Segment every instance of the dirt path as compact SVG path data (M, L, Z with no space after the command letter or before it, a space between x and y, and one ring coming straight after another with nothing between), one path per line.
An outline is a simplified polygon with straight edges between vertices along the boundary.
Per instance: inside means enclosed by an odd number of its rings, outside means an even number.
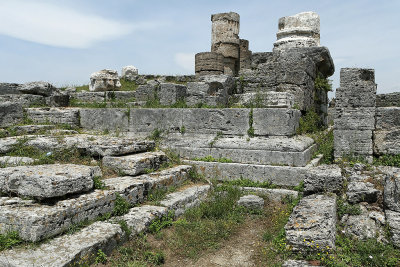
M178 258L170 253L169 251L166 251L166 261L163 266L167 267L186 266L200 267L223 266L244 266L242 267L260 266L261 262L256 262L257 260L256 254L261 242L263 232L265 231L265 226L260 220L252 219L247 219L246 221L236 234L232 236L229 240L225 241L221 247L217 251L210 253L206 253L200 257L197 261L185 258ZM154 239L151 243L155 242Z

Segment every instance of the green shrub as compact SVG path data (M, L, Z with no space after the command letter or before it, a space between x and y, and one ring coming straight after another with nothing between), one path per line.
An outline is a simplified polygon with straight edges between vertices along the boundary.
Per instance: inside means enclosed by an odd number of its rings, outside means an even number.
M319 72L315 80L314 85L316 90L323 91L327 92L332 91L332 86L331 81L323 77L324 76L320 73Z
M96 263L101 263L105 264L107 261L107 256L100 248L97 252L95 260Z
M249 115L249 128L247 132L249 137L254 137L255 135L253 125L254 120L253 119L253 108L251 108Z
M20 240L19 233L16 231L12 231L5 234L0 234L0 251L1 251L12 248L13 247L23 242L21 238Z
M337 214L339 219L341 219L345 214L354 215L359 215L361 214L361 210L359 205L353 205L349 204L342 199L339 198L337 201Z
M121 195L117 194L116 193L116 198L114 208L112 214L114 216L121 216L129 212L130 207L131 209L131 204L124 199Z
M94 187L96 189L105 190L107 188L105 184L101 179L102 178L98 176L94 176L96 177L93 177Z
M311 110L306 111L305 115L303 115L300 119L299 126L297 130L297 134L315 133L323 128L322 125L323 125L320 116L316 113L314 109L309 109Z
M387 155L381 155L380 157L374 158L373 164L375 165L388 166L400 167L400 155L391 155L385 154Z

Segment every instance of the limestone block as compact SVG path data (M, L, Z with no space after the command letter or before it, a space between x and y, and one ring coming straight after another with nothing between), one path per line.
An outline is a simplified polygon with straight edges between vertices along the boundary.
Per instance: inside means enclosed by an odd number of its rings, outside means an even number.
M129 131L135 133L140 133L146 135L150 135L155 129L165 132L179 132L182 126L183 111L184 113L188 109L169 109L160 108L156 109L130 109Z
M336 207L336 196L315 195L311 195L301 199L298 205L294 209L285 228L287 241L289 245L293 246L293 250L319 250L328 246L335 250L336 220L337 222ZM320 248L318 248L313 244L318 244Z
M348 199L349 202L354 204L355 203L364 202L373 203L377 201L379 194L380 196L380 191L376 189L375 189L373 184L368 182L353 181L348 184L347 192L346 192Z
M79 115L79 109L69 108L26 108L27 117L33 121L39 123L48 123L63 124L67 124L73 126L80 126Z
M383 236L383 229L381 229L382 223L374 219L374 216L378 215L380 217L384 217L383 213L373 212L368 212L365 207L361 206L362 214L358 215L346 215L342 218L341 223L345 226L344 229L345 233L360 240L365 240L375 238L379 235ZM378 240L381 238L383 237L379 237ZM375 213L376 215L372 214Z
M334 165L322 165L310 169L306 175L306 177L304 180L304 193L308 195L310 194L317 193L333 192L338 193L342 190L343 186L343 182L344 180L341 174L341 170L338 166Z
M294 95L288 92L274 92L261 92L257 93L253 92L233 95L238 99L238 104L249 106L261 106L267 108L292 108L294 105Z
M283 135L290 136L295 134L298 127L301 114L299 110L292 109L270 108L257 108L253 110L253 122L254 134L258 136L270 136Z
M129 78L133 76L139 75L138 74L138 70L135 66L129 65L131 66L126 66L122 68L121 74L121 78L125 78L123 79Z
M214 52L214 45L221 43L228 43L239 44L239 39L240 17L238 13L232 12L227 13L220 13L211 15L212 27L212 46L211 51Z
M288 49L281 52L277 55L277 62L275 66L276 70L277 80L278 83L303 84L307 84L310 80L312 80L316 77L317 69L316 64L311 57L308 56L308 49L301 49L291 48L293 49Z
M1 95L0 93L0 102L8 102L17 103L21 104L24 108L27 108L33 105L37 105L42 106L46 105L46 102L45 97L39 95L23 94L7 94Z
M49 96L56 92L57 90L53 85L47 82L43 82L42 81L38 82L30 82L23 84L17 88L23 94L31 94L36 95Z
M1 102L0 105L0 127L5 127L20 123L23 121L24 114L23 113L23 109L22 105L18 103L6 102Z
M118 72L114 70L106 69L105 69L98 72L92 73L90 77L90 81L89 88L90 91L116 91L120 89L121 88L121 84L118 76Z
M250 69L251 67L251 63L252 51L249 50L249 41L244 39L240 39L239 47L240 69L240 70L245 69Z
M225 135L246 135L247 133L249 116L250 109L241 109L237 108L227 109L198 109L194 108L192 109L184 109L183 111L182 124L185 128L185 133L192 133L196 134L200 133L205 134L211 134L215 135L219 132L221 132Z
M230 95L232 94L235 86L235 82L232 76L228 75L206 75L199 77L198 81L203 82L204 82L209 85L209 87L207 93L213 95L223 89Z
M400 168L390 167L383 167L385 168L381 168L381 170L385 175L384 198L384 204L386 208L391 210L393 211L400 212Z
M379 107L388 107L392 106L393 107L400 107L400 92L393 92L395 93L381 94L376 95L376 106ZM1 89L1 85L0 83L0 87Z
M144 206L136 207L132 208L128 213L121 217L118 217L117 220L122 220L126 222L128 226L132 231L132 235L136 235L145 231L155 219L160 218L167 215L167 207L152 206L148 205L142 205Z
M400 247L400 212L397 212L389 210L385 210L385 212L386 220L388 224L390 229L391 237L393 243L396 247Z
M7 167L14 166L29 165L33 163L34 163L35 160L31 158L27 157L21 157L7 156L4 156L0 157L0 166L2 165Z
M388 154L393 155L395 155L400 154L400 128L394 128L390 130L379 130L374 132L374 153L378 155Z
M197 206L206 198L211 187L210 185L195 185L184 190L168 194L160 203L163 206L168 208L168 210L173 210L176 218L184 213L187 209L192 208Z
M160 100L160 104L163 105L172 105L179 101L184 100L186 96L186 92L187 90L186 86L177 84L169 83L161 83L160 86L160 90L158 95Z
M221 54L225 57L237 59L239 59L239 44L235 43L221 43L213 45L215 46L212 52L215 52Z
M279 202L287 198L297 199L298 195L298 191L283 189L273 189L263 188L247 187L243 187L242 190L243 191L247 193L253 193L260 196L265 196L270 200L274 201Z
M135 97L137 101L147 101L156 99L158 94L160 83L156 81L150 81L146 83L146 84L138 86L137 90L135 92Z
M395 130L392 128L400 128L400 107L381 107L376 109L376 129L379 130L383 130L381 129L388 130Z
M275 49L285 49L293 47L303 47L320 46L320 20L319 15L314 12L303 12L292 16L283 17L279 19L279 30L277 34L277 40L274 44Z
M0 266L14 267L29 266L44 266L48 267L69 266L79 265L83 263L88 264L95 262L96 255L100 250L109 256L112 251L126 240L125 234L119 225L106 222L96 222L91 225L71 235L63 235L43 243L32 248L21 248L4 251L0 254Z
M264 203L264 199L258 196L254 195L247 195L240 197L240 198L237 202L238 205L250 209L259 210L263 209Z
M16 94L20 94L19 90L18 89L20 85L21 84L13 83L0 83L0 95Z
M67 94L54 94L46 98L46 104L47 106L56 107L65 107L69 106L70 98L71 97Z
M335 158L339 158L345 156L363 156L368 158L372 156L372 130L344 130L334 129L334 152Z
M32 197L38 199L42 199L65 196L65 195L75 193L87 191L93 189L93 179L95 175L95 168L83 165L63 164L54 164L52 165L24 166L1 168L0 171L0 191L7 193L11 193L27 197Z
M218 82L209 82L211 83L203 82L189 82L187 85L187 96L186 101L189 106L194 106L198 104L205 104L209 106L225 106L228 101L228 93L227 88L224 88L222 84Z
M104 167L105 166L124 173L124 174L133 176L144 173L148 170L154 170L158 169L161 165L167 161L166 155L162 152L146 152L142 153L124 156L117 157L109 156L103 157L102 163Z
M79 109L80 117L80 124L83 129L92 130L98 130L102 131L104 130L108 130L112 132L117 131L121 131L125 132L128 131L129 123L129 109L123 109L112 108L108 109Z
M303 260L287 260L283 263L282 267L312 267L313 265L307 261Z
M346 108L342 108L336 105L335 110L335 116L334 123L335 129L346 130L375 130L375 107L368 107Z
M100 103L105 101L105 92L91 92L83 91L81 92L74 92L70 93L71 98L76 100L79 102L89 102Z

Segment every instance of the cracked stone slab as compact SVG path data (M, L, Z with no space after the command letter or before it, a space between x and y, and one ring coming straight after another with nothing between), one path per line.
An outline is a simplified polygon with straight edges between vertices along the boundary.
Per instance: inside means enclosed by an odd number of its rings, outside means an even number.
M31 158L27 157L22 157L6 156L2 156L4 157L0 157L0 166L3 165L6 167L15 166L26 165L33 164L35 160Z
M247 193L254 193L260 196L267 196L269 200L276 201L278 202L281 201L287 197L292 197L290 198L296 199L298 196L298 191L283 189L270 189L266 188L246 187L242 187L241 190Z
M385 211L386 221L389 225L391 236L392 234L391 238L393 242L396 247L400 247L400 213L398 212L393 211L389 210L387 210Z
M116 220L122 220L126 222L129 228L133 231L132 235L144 232L155 219L160 218L168 214L168 210L166 207L143 205L144 206L136 207L132 208L128 213L123 216L116 218Z
M88 191L93 188L93 179L100 171L98 166L94 167L81 165L67 164L54 164L50 165L27 166L9 167L0 169L0 191L7 193L11 193L26 197L32 197L36 199L42 199L65 196L65 195L70 194Z
M19 248L0 252L0 266L8 267L35 266L57 267L64 266L75 266L83 263L88 264L94 262L96 255L99 250L103 251L107 255L111 254L112 250L127 240L125 234L119 225L105 222L96 222L91 225L71 235L64 235L53 239L40 245L36 248L29 249Z
M147 152L143 153L116 157L110 156L104 157L102 162L104 166L111 168L115 170L120 171L127 175L131 175L133 176L144 173L149 170L155 170L159 168L162 164L168 160L166 155L162 152Z
M336 209L336 196L316 195L310 195L300 200L299 204L294 209L285 228L288 244L292 246L294 250L317 250L328 247L334 249L335 247L336 224L337 220ZM318 243L318 248L316 247Z
M264 204L264 199L258 196L254 195L247 195L240 197L240 198L237 202L238 205L246 208L253 209L257 209L259 210L263 208Z
M202 185L200 186L193 186L184 190L168 194L165 199L160 202L161 205L166 207L170 210L175 210L175 216L178 217L184 213L187 209L198 206L207 196L210 189L210 185Z
M7 153L11 151L13 147L23 140L25 145L35 147L43 151L52 151L60 149L67 149L76 148L92 156L116 156L147 151L153 149L155 145L154 141L144 140L138 140L134 138L125 138L103 135L95 135L82 134L78 135L74 135L58 137L29 135L22 137L9 137L0 139L0 153Z
M351 203L355 203L364 202L372 203L377 201L379 196L381 192L375 188L373 184L369 182L353 181L348 184L347 192L346 193L348 197L348 201Z
M79 118L79 109L73 108L26 108L27 118L35 122L40 123L47 123L66 124L79 127L80 123Z
M304 181L304 190L305 194L321 193L328 192L338 192L342 189L344 180L339 167L335 165L322 165L310 169L310 171L308 172Z
M398 212L400 212L400 168L390 167L380 167L379 170L385 174L384 199L384 203L385 207L391 210Z

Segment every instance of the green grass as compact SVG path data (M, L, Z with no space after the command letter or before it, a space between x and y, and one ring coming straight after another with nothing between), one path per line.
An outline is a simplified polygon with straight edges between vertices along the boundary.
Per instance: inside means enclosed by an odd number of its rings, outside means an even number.
M116 199L114 204L114 208L112 214L114 216L121 216L129 212L129 211L132 206L128 201L124 199L121 195L117 194L116 195Z
M313 138L318 148L316 152L314 153L314 157L317 155L322 154L323 156L320 163L323 164L333 164L334 162L334 139L333 130L328 131L330 132L323 131L315 132L311 134L308 135L312 138Z
M315 89L320 91L324 91L327 92L332 91L332 84L330 80L326 78L325 79L321 73L318 73L318 74L314 82Z
M343 199L339 198L337 200L337 214L339 219L341 219L345 214L354 215L359 215L361 214L361 210L359 205L358 204L352 205L344 201Z
M382 156L374 158L373 164L377 166L387 166L400 167L400 155L382 155Z
M5 234L0 234L0 251L1 251L12 248L23 243L24 242L20 239L19 234L17 231L12 231Z
M301 116L298 129L296 130L298 135L299 134L310 134L323 130L323 127L322 122L320 116L316 113L314 109L310 109L304 114L306 115Z
M138 86L135 81L129 81L124 79L120 79L121 85L121 89L119 90L124 91L136 91L136 90Z

